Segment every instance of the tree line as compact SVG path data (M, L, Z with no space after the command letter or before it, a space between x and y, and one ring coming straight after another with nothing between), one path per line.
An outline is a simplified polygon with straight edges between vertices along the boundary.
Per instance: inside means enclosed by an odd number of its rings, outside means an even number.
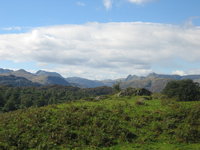
M15 110L20 109L22 109L30 107L39 107L51 104L55 104L62 103L67 101L78 100L80 99L94 96L105 95L113 93L113 89L109 87L103 87L93 88L83 89L76 87L70 87L54 85L55 86L34 87L16 87L0 86L0 112L6 112Z

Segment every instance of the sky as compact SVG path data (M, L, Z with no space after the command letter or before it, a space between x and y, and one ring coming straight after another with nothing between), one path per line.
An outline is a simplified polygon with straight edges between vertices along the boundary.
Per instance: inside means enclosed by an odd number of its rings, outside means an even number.
M136 75L146 75L153 72L165 74L177 74L181 75L192 74L200 74L200 0L41 0L2 0L0 7L0 68L13 69L15 70L22 69L32 72L39 70L43 70L57 72L66 77L76 76L91 79L114 79L128 76L129 74Z

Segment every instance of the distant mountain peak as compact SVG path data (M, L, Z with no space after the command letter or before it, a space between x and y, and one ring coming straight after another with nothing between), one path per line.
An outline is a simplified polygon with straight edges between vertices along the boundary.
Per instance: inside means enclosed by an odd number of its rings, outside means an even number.
M6 73L14 72L12 71L14 70L0 68L0 72L1 74Z
M132 75L128 75L126 79L124 80L126 81L135 80L139 80L143 78L142 76Z
M39 70L34 74L39 74L44 72L48 72L43 70Z
M20 69L15 72L21 72L30 73L28 72L27 71L23 69Z
M42 70L37 71L35 74L41 76L52 76L64 78L58 73L56 72L50 72Z
M160 74L158 74L154 72L150 73L147 77L156 77Z

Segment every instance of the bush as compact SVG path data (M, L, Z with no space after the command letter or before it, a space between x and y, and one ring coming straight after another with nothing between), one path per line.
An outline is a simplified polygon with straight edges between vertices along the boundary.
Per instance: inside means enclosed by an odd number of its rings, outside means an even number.
M185 109L181 108L175 110L177 114L180 114L184 116L181 116L185 118L183 122L179 124L179 125L176 131L175 132L175 136L177 141L181 142L192 143L199 143L200 141L200 126L199 128L200 121L200 117L199 119L200 113L200 105L196 105L191 108L190 109L186 108Z
M136 100L135 104L138 105L145 105L145 103L143 99L139 99L137 100Z

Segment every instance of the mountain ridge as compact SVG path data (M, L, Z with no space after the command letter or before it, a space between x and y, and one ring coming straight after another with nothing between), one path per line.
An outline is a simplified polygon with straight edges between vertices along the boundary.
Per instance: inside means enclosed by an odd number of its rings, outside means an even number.
M112 87L115 84L119 83L121 88L123 89L128 87L139 88L145 88L151 91L152 92L161 92L168 82L172 80L177 80L190 79L196 82L200 83L200 75L185 75L183 76L179 75L159 74L153 72L146 76L129 75L125 78L114 79L100 80L92 80L84 78L78 77L70 77L64 78L63 76L56 72L50 72L42 70L40 70L35 73L31 73L23 69L15 70L17 71L6 69L4 69L0 68L0 75L3 76L8 76L12 75L18 77L22 77L34 83L36 83L42 85L54 85L73 86L83 88L93 88L97 87L106 86Z
M151 73L145 77L144 76L128 75L124 82L121 82L120 84L121 88L133 87L136 88L145 88L151 91L152 92L161 92L169 81L174 80L179 80L190 79L196 82L200 83L200 75L182 75L184 76L178 75L173 75L161 74Z
M53 72L48 72L40 70L38 71L40 72L32 73L31 73L23 69L15 70L17 71L4 69L1 68L0 71L0 75L7 76L13 75L14 76L18 77L22 77L34 83L37 83L43 85L57 85L55 84L59 85L70 86L70 82L69 84L60 74Z

